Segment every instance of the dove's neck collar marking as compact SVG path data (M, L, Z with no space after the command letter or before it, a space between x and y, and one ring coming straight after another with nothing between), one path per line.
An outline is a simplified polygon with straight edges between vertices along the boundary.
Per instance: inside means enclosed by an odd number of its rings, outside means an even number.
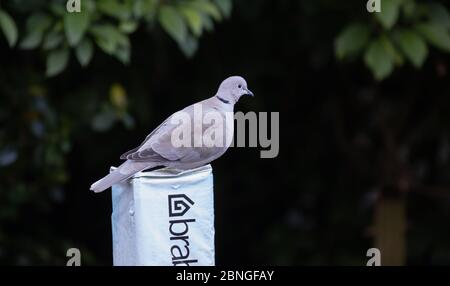
M222 98L218 95L216 97L222 102L226 104L229 104L231 102Z

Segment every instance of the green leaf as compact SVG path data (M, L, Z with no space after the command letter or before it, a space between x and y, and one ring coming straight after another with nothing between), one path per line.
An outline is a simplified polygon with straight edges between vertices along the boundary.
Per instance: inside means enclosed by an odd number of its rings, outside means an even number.
M141 18L144 14L144 10L145 4L147 1L141 0L135 0L134 3L132 10L133 11L133 15L137 18Z
M91 28L91 32L94 36L95 42L102 50L108 54L112 55L125 64L129 63L130 59L130 55L131 51L129 39L126 35L120 32L115 26L109 25L97 25Z
M128 64L130 62L131 52L130 46L123 45L122 47L122 45L118 47L114 53L114 56L120 61L124 64Z
M93 26L90 30L94 36L96 44L105 52L108 54L113 54L116 50L120 43L124 43L128 41L128 38L119 31L115 26L107 24L102 24L104 25L99 25Z
M47 15L43 13L37 12L39 13L34 14L27 20L26 27L27 32L25 37L20 44L20 48L25 49L33 49L37 47L41 44L43 37L45 31L51 26L52 22L52 18Z
M202 17L203 28L207 31L209 32L213 31L214 27L214 24L211 18L206 15L203 14Z
M134 21L122 21L119 26L119 30L124 33L129 34L135 32L138 27L138 22Z
M134 0L133 3L134 4L132 9L133 13L136 18L140 18L144 16L152 19L157 9L156 8L158 4L159 0Z
M181 43L179 43L179 46L181 50L187 58L192 58L195 54L198 48L198 40L192 36L190 35L188 35L186 39L186 40Z
M227 18L231 16L232 8L232 1L230 0L214 0L214 2L219 8L223 16Z
M191 30L194 35L199 36L202 34L202 15L197 11L191 8L185 7L180 7L180 12L184 15Z
M366 64L372 72L376 80L380 81L384 79L391 74L394 68L394 60L385 43L385 40L380 37L372 41L369 46L364 56L364 60Z
M57 16L58 16L62 18L67 12L65 5L61 5L61 3L57 3L53 2L49 4L49 8L51 12Z
M413 30L400 30L395 34L398 43L403 53L408 59L416 68L420 68L423 64L428 55L428 49L426 44L423 38Z
M91 14L96 11L97 4L98 0L83 0L82 3L83 8L81 9L84 9L89 13Z
M409 21L407 22L414 21L418 14L420 13L419 10L421 10L415 1L403 1L401 7L402 8L401 11L404 16L405 20Z
M87 11L82 10L82 12L78 13L65 13L64 20L64 27L66 36L70 46L76 46L80 41L84 35L89 25L90 18Z
M112 54L113 54L116 49L116 43L110 39L103 37L95 37L95 42L99 48L105 52L106 53L111 55Z
M344 59L344 58L357 55L366 45L369 39L370 33L370 29L366 25L360 24L353 24L346 27L337 38L335 42L335 50L337 58L340 60Z
M20 44L20 48L25 49L33 49L39 46L42 41L43 35L43 33L39 33L35 32L37 33L31 33L27 34Z
M84 67L88 65L91 60L93 56L94 48L92 43L89 39L85 38L78 44L78 45L75 50L75 53L78 60L80 64Z
M44 32L46 30L50 27L52 22L52 18L48 15L44 13L40 12L34 14L32 14L30 18L29 17L26 23L26 27L28 31Z
M402 54L396 49L391 40L386 34L382 34L379 38L383 45L384 45L385 49L389 55L396 65L401 66L404 62L404 60Z
M187 29L186 24L182 15L174 8L170 6L164 6L160 8L159 17L159 21L164 30L174 39L179 43L184 41L186 37L187 33Z
M14 47L16 43L18 38L18 33L16 25L14 21L9 14L2 10L0 10L0 27L7 40L10 47Z
M45 36L43 44L43 48L46 50L50 50L55 48L60 45L63 41L64 39L63 34L56 31L52 31Z
M201 12L205 13L213 18L214 20L219 21L223 18L218 8L211 2L207 0L192 0L194 1L187 2L186 5Z
M115 18L121 20L125 20L130 18L131 17L132 7L129 7L126 2L124 3L120 2L116 0L100 0L96 3L99 11L107 15Z
M422 23L417 25L416 26L416 30L432 45L446 52L450 52L450 34L448 30L443 26L438 25L434 23Z
M46 73L47 76L50 77L54 76L58 74L64 70L68 63L69 55L69 50L67 49L63 49L59 50L53 51L47 56L47 60L46 65L47 66Z
M398 19L399 14L400 2L399 0L381 0L381 12L377 13L374 13L377 19L384 28L389 30L390 29L394 26Z

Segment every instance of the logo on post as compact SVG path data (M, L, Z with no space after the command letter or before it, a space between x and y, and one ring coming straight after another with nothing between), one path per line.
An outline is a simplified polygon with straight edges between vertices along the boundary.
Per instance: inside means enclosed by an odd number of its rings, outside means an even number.
M172 217L183 216L190 208L194 203L189 197L184 194L177 194L175 195L169 195L168 197L169 209L169 216Z
M191 246L189 234L189 228L197 221L193 218L189 218L183 217L188 211L194 203L186 194L176 194L174 195L168 195L169 213L169 218L176 217L170 220L168 229L170 234L169 240L171 241L170 253L173 266L189 266L193 264L198 263L198 259L192 259L191 254Z

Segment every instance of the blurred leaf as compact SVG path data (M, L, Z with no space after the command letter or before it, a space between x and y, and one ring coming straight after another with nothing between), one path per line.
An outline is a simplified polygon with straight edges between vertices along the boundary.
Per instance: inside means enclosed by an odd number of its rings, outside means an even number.
M113 54L116 49L116 42L110 39L111 38L101 37L95 37L95 42L101 50L108 54Z
M91 27L91 31L95 38L97 45L104 51L109 54L114 54L117 48L120 43L124 43L129 39L119 31L115 26L107 24L102 25L98 25Z
M197 36L200 36L202 32L202 15L197 11L191 8L186 7L182 7L181 9L180 7L180 11L185 17L193 34Z
M370 33L368 26L361 24L351 24L343 30L336 40L335 45L335 50L337 58L341 60L347 57L353 56L357 54L366 46L369 39Z
M408 59L416 68L420 68L423 64L428 55L428 49L426 44L423 38L418 34L415 31L407 29L409 30L401 30L396 33L396 37L400 47L404 54Z
M380 81L384 79L391 74L394 68L394 60L386 45L385 40L380 37L377 39L372 41L369 46L364 56L365 63L371 70L376 80Z
M214 27L214 24L211 18L206 15L202 15L202 21L204 29L209 32L213 31Z
M28 19L26 24L27 30L25 38L20 42L20 48L25 49L33 49L37 47L41 44L43 37L45 31L51 26L52 20L49 16L43 13L39 12L39 13L34 14Z
M39 46L39 45L42 41L43 33L30 33L25 36L25 38L21 41L20 46L20 48L25 49L33 49Z
M1 10L0 11L0 27L7 40L10 47L14 47L16 43L18 38L18 33L16 25L13 19L5 11Z
M131 14L131 7L128 6L126 2L125 3L117 1L118 0L101 0L97 1L97 9L105 14L118 19L123 20L130 18Z
M47 89L43 86L38 84L34 84L30 86L28 91L31 96L38 97L45 97L47 93Z
M84 38L78 45L75 50L75 53L78 60L80 64L84 67L88 65L91 60L93 55L94 49L92 42L88 38Z
M418 13L418 6L416 2L412 1L403 1L401 7L402 7L402 11L405 18L406 19L410 21L413 21Z
M434 23L423 23L416 25L416 29L429 43L438 48L446 52L450 52L450 35L448 30L443 26L438 25Z
M186 2L186 5L206 14L212 17L214 20L219 21L223 18L218 8L211 2L207 0L191 0L193 1Z
M232 8L232 1L230 0L214 0L215 4L217 5L224 16L225 17L227 18L231 16Z
M120 35L117 39L117 45L116 49L113 54L116 58L124 64L128 64L130 62L131 52L131 46L129 40L129 39L126 35L120 34Z
M106 109L94 117L91 123L92 128L96 131L97 131L101 132L106 131L112 127L116 119L115 115L110 109Z
M70 46L75 46L79 43L86 31L89 25L89 15L87 11L83 10L79 13L65 13L64 20L64 27L66 36Z
M388 34L383 34L380 36L380 40L383 44L387 52L396 65L400 66L401 65L404 63L404 60L402 55L396 48L391 40L387 35Z
M63 43L64 38L62 34L56 31L52 31L45 36L43 44L43 48L46 50L50 50L55 48L61 44L62 43Z
M91 14L96 11L96 7L97 7L98 0L83 0L83 9L84 9L89 13Z
M45 134L45 126L43 122L38 120L33 120L31 124L31 133L35 136L39 138L42 138Z
M133 8L133 13L136 18L144 17L146 21L153 21L155 17L156 9L159 3L159 0L136 0L132 3L134 3Z
M18 155L17 150L13 148L8 147L3 149L0 152L0 167L4 167L13 164L17 159Z
M179 46L181 50L187 58L192 58L196 52L198 48L198 40L192 36L190 35L188 35L185 41L181 43L179 43Z
M135 0L134 3L132 11L133 11L133 15L137 18L141 18L145 13L145 5L150 1L140 0Z
M59 3L51 2L49 7L51 12L56 15L61 17L65 17L64 16L67 12L65 5L61 5L61 3Z
M187 34L187 30L185 22L182 15L174 8L170 6L163 6L160 10L159 17L159 21L164 30L175 40L180 43L185 40Z
M397 21L399 15L400 1L401 0L382 0L381 5L381 12L378 13L374 13L377 19L385 29L390 29L394 26Z
M125 88L120 84L119 83L115 83L111 85L109 95L111 104L118 109L122 110L127 108L127 96Z
M67 49L59 49L61 50L52 51L47 57L47 65L46 74L49 78L56 75L63 71L67 65L69 57L69 50Z
M138 23L135 21L122 21L119 26L119 30L124 33L128 33L127 34L135 32L138 27Z
M116 58L124 64L128 64L130 61L131 54L131 50L129 45L121 45L115 50L114 54Z
M124 125L127 129L131 129L135 126L135 122L133 118L130 114L126 113L122 116L122 118L121 119Z
M450 28L450 15L448 11L445 6L440 3L427 3L427 13L429 17L430 21L431 21L438 25L448 28Z
M26 25L27 30L44 32L47 28L49 28L52 22L52 18L48 15L44 13L40 12L31 15L31 17L27 20Z

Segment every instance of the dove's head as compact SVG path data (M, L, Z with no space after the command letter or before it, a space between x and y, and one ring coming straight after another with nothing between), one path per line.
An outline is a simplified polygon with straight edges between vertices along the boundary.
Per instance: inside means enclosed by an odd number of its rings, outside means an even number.
M234 104L238 101L240 97L244 95L248 95L253 96L253 93L248 89L246 80L239 76L231 76L222 82L217 93L217 97L223 101L228 102Z

